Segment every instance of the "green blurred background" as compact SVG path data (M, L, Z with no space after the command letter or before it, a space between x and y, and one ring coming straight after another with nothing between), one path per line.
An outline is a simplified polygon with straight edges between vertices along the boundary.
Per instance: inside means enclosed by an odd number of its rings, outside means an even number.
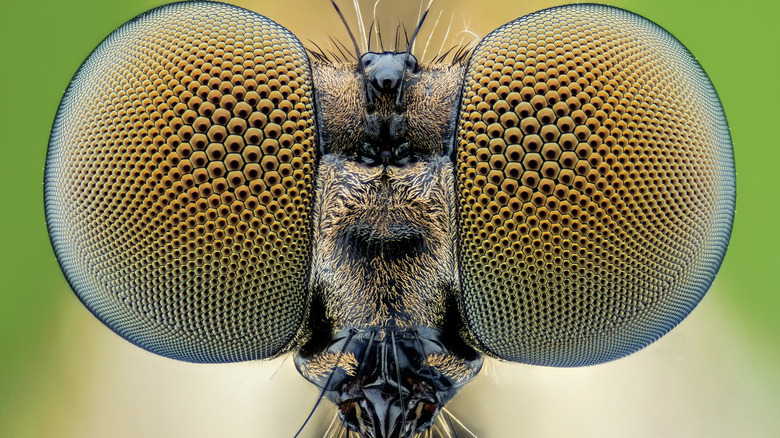
M0 5L0 188L0 437L258 437L293 436L317 395L284 358L263 364L191 365L157 357L125 342L98 323L68 289L51 250L46 233L42 202L43 166L50 127L61 95L79 64L104 37L128 19L163 2L152 0L113 2L90 0L35 2L1 0ZM772 187L780 165L780 144L774 134L780 90L777 86L780 6L772 2L759 1L615 0L610 3L640 13L668 29L696 55L720 93L732 130L738 173L738 204L732 243L714 287L693 314L669 335L642 352L610 364L582 369L551 369L490 362L482 376L451 404L452 411L479 436L656 436L675 437L780 436L780 338L780 287L774 278L780 268L780 190ZM439 35L453 16L452 44L471 31L480 36L521 15L563 2L551 1L476 2L472 0L434 3L432 18L442 11ZM240 1L235 3L271 17L303 39L323 43L331 35L347 40L327 1ZM379 16L400 15L401 21L413 27L420 2L385 2L378 5ZM316 416L309 434L316 437L316 425L330 420L327 408ZM374 1L364 3L362 12L370 17ZM348 18L355 12L342 0Z

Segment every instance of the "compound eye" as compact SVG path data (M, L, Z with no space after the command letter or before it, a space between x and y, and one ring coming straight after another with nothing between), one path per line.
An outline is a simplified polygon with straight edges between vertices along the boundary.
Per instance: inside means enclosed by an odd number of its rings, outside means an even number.
M68 281L84 304L111 329L139 346L165 356L193 362L226 362L264 358L283 352L300 329L307 304L312 181L315 154L311 72L304 47L290 32L268 19L243 9L219 3L178 3L151 10L122 26L99 45L76 73L62 101L52 129L45 172L45 202L47 222L55 252Z
M637 351L669 331L689 313L707 291L721 263L730 236L735 202L735 171L729 129L718 96L700 65L679 41L652 22L624 10L599 5L571 5L541 11L513 21L488 35L473 52L464 80L456 158L460 224L461 302L464 319L482 351L506 360L552 366L579 366L609 361Z

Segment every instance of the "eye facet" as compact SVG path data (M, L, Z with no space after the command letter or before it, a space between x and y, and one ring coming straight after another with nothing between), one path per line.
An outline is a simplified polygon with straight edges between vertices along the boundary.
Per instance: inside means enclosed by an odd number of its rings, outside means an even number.
M457 146L457 192L460 208L461 303L464 317L482 351L509 361L556 366L588 365L616 359L646 346L678 324L704 296L720 266L730 234L735 200L735 172L729 130L717 94L696 60L673 36L646 19L620 9L595 5L572 5L545 10L518 19L489 34L475 50L466 69Z
M315 148L311 75L304 47L289 31L260 15L226 4L193 2L168 5L143 14L115 31L92 53L73 78L53 125L46 166L45 199L47 221L54 249L69 282L84 304L109 327L135 344L161 355L194 362L227 362L265 358L285 351L302 325L307 303L311 202Z

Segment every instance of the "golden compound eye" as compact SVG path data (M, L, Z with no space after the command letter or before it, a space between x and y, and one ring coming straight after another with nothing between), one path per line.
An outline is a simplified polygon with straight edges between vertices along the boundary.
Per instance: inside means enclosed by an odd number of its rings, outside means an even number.
M90 310L121 336L154 353L188 361L221 362L264 358L283 352L301 326L306 306L305 284L308 277L312 179L315 156L311 74L303 45L288 31L265 17L220 3L180 3L153 10L120 27L93 52L75 75L61 104L52 131L46 167L45 198L47 220L55 252L72 287Z
M672 35L641 17L619 9L593 5L578 5L548 9L513 21L487 36L472 54L464 82L457 155L457 178L463 287L461 296L466 322L483 351L510 361L559 366L587 365L615 359L642 348L671 329L691 311L709 287L722 260L730 234L735 198L735 173L729 131L717 94L696 60Z

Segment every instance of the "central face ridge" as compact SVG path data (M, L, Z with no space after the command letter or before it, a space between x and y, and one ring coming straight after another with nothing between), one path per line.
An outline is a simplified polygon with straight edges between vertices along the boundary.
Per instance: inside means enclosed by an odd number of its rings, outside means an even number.
M460 66L427 67L423 76L415 58L404 53L369 53L362 56L360 65L324 65L317 69L319 83L318 105L340 115L321 121L321 151L314 208L311 287L313 297L311 339L295 357L299 371L339 407L339 415L347 427L366 437L411 436L429 428L442 407L479 371L483 359L457 336L460 321L453 294L458 280L454 235L457 226L454 169L450 156L454 137L453 113L458 95L458 81L441 81L445 77L457 78Z

